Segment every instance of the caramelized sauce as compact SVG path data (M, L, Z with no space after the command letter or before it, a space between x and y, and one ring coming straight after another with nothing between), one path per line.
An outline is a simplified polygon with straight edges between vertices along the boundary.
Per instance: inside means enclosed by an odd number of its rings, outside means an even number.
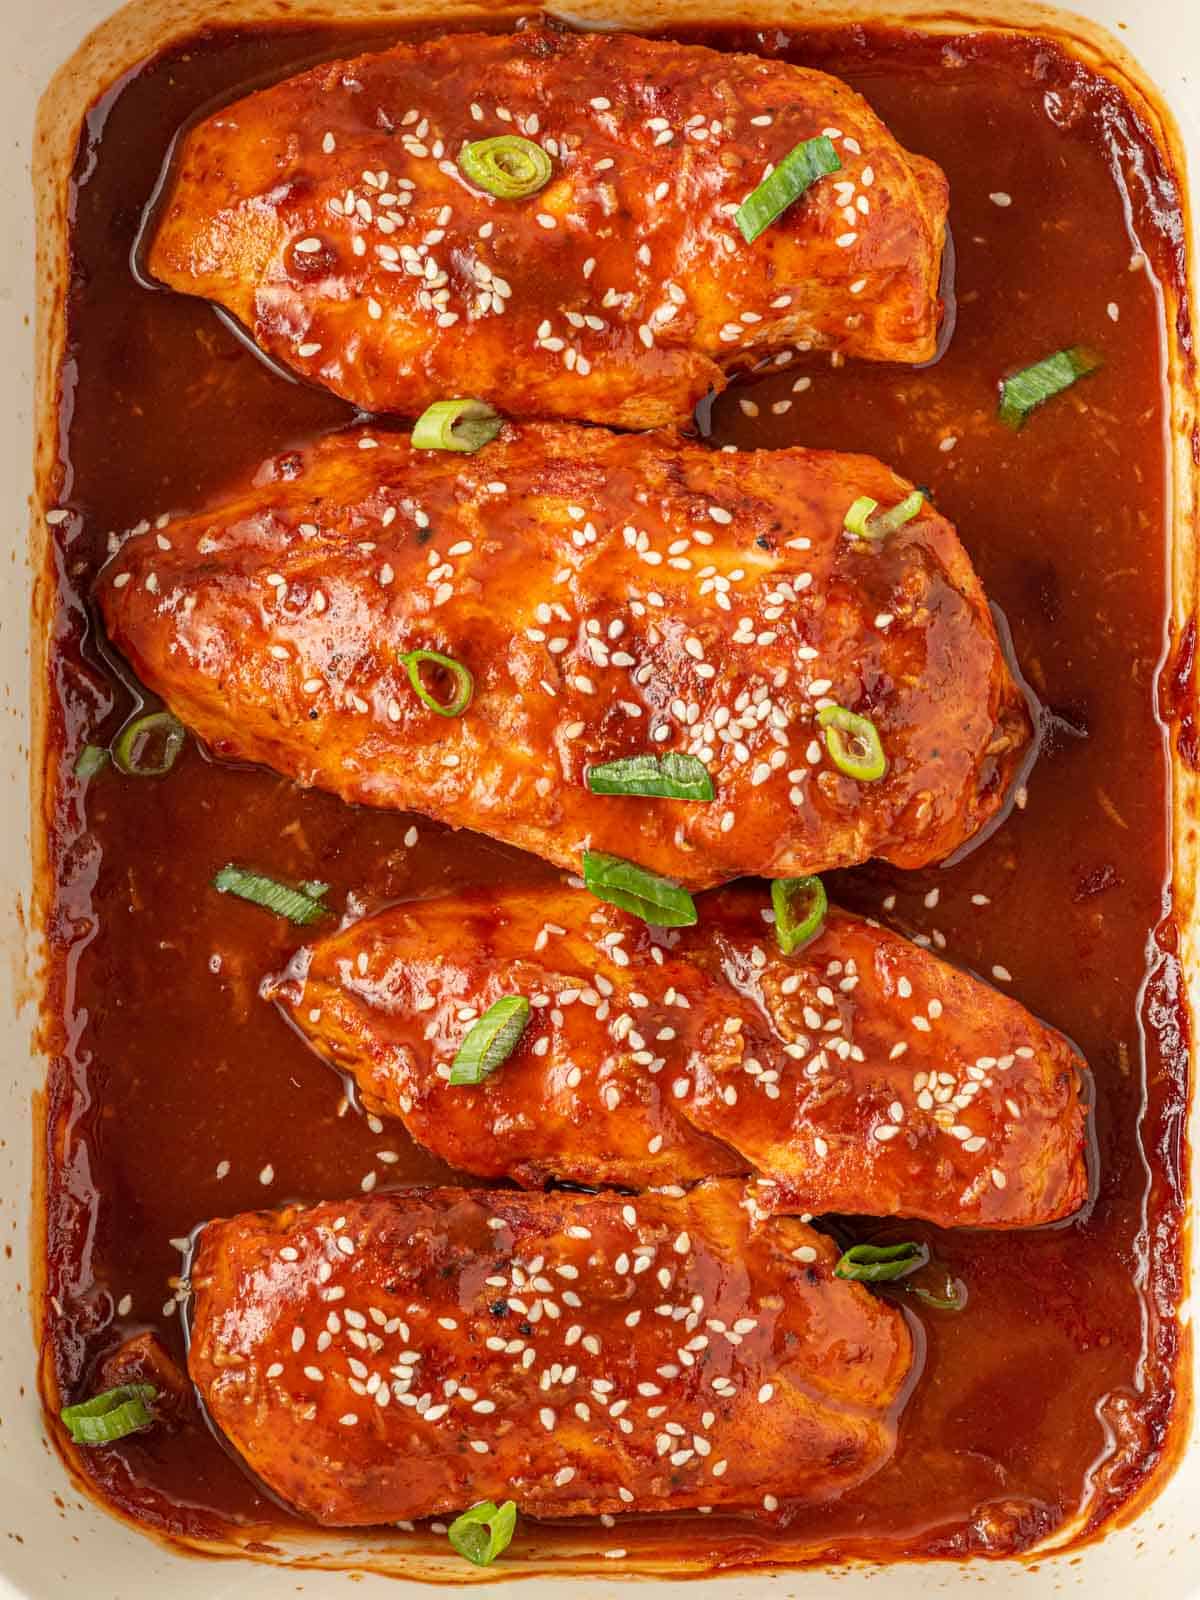
M703 43L756 50L836 72L865 93L905 146L937 158L951 178L955 330L942 359L924 371L807 361L750 376L701 412L712 443L775 448L796 443L875 453L935 493L1012 628L1017 660L1047 709L1041 756L1007 823L951 867L905 876L874 867L836 876L833 897L930 939L949 958L991 977L1079 1042L1096 1075L1096 1200L1067 1226L999 1235L889 1225L887 1237L924 1237L970 1292L960 1315L923 1311L926 1354L892 1462L862 1488L773 1532L748 1517L621 1522L626 1569L682 1553L713 1567L792 1558L1020 1552L1068 1522L1096 1529L1145 1485L1167 1450L1183 1351L1178 1323L1188 1038L1170 916L1166 731L1154 710L1167 639L1163 365L1156 277L1180 282L1174 179L1119 92L1045 44L980 35L940 40L859 28L810 34L703 34ZM550 870L517 852L410 817L353 809L259 771L214 765L190 745L168 778L140 782L106 771L84 788L64 770L50 810L57 886L50 925L46 1387L77 1399L123 1340L150 1329L182 1360L178 1247L203 1219L260 1206L358 1193L362 1186L457 1180L391 1125L374 1132L328 1070L256 995L261 976L284 965L302 931L212 893L210 877L231 855L287 879L322 878L366 907L458 885L531 879ZM92 110L74 177L69 347L63 378L59 615L53 666L51 737L57 748L110 738L135 704L132 687L98 641L86 598L110 531L197 505L267 454L348 420L341 401L272 372L210 308L140 283L129 265L143 211L175 130L201 110L315 60L386 41L377 32L214 33L142 67ZM285 1520L196 1418L83 1456L95 1490L127 1515L180 1536L265 1538ZM998 377L1073 342L1099 350L1109 378L1081 384L1013 435L994 421ZM840 1238L869 1237L879 1225L829 1219ZM601 1551L619 1537L597 1525L585 1535ZM554 1540L543 1527L525 1535L544 1554Z

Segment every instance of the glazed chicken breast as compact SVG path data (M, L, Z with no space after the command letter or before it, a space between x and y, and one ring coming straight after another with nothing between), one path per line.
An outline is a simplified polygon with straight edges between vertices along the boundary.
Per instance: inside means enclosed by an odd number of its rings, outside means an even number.
M878 856L908 868L945 858L996 814L1032 734L1026 706L1006 664L982 590L951 525L928 504L888 538L851 537L844 522L861 496L892 508L912 487L872 458L796 449L726 455L667 433L633 437L566 425L512 425L474 456L413 448L407 436L352 429L276 458L224 502L129 538L102 574L97 593L112 639L142 678L216 754L259 762L353 802L422 812L578 869L584 849L613 854L698 888L744 874L799 875ZM591 792L594 768L623 758L676 754L705 767L712 801ZM832 708L866 719L879 743L883 775L865 779L847 766L822 718Z
M1067 1040L1012 999L872 921L832 909L819 935L793 955L783 955L765 918L765 892L740 888L705 897L697 927L659 931L577 889L554 887L467 892L392 907L322 939L266 988L320 1055L354 1078L367 1109L400 1118L414 1138L458 1169L536 1186L551 1178L638 1188L740 1172L756 1173L755 1203L765 1211L916 1216L944 1226L1017 1227L1051 1222L1077 1211L1086 1198L1084 1062ZM529 1001L529 1019L512 1054L480 1084L450 1084L451 1063L474 1021L509 994Z
M870 1476L890 1458L913 1349L907 1325L895 1308L832 1273L838 1254L831 1241L791 1218L752 1225L736 1183L711 1183L680 1199L411 1188L372 1198L242 1215L204 1228L192 1272L190 1373L214 1423L261 1481L307 1519L325 1525L370 1525L455 1512L490 1498L542 1518L716 1506L752 1507L828 1500Z
M509 35L458 34L320 66L229 105L185 132L169 175L148 253L148 271L168 286L227 307L265 351L364 410L414 415L445 395L475 394L514 416L563 416L641 429L684 419L707 390L723 387L725 367L772 350L826 348L869 359L921 363L934 355L948 186L936 164L902 149L860 96L829 75L755 57L617 34L585 35L535 28ZM825 135L840 162L751 243L741 235L733 213L798 143ZM462 170L463 147L500 136L530 140L549 173L543 188L521 199L499 198Z

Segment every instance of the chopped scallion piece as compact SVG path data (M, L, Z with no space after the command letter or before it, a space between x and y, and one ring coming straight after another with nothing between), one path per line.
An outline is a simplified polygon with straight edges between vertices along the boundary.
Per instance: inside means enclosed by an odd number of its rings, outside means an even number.
M517 1511L515 1501L508 1500L498 1507L491 1501L481 1503L462 1514L451 1523L447 1531L448 1539L454 1550L477 1566L488 1566L509 1546L515 1530Z
M946 1272L946 1286L949 1293L945 1295L939 1295L916 1283L905 1283L904 1289L915 1296L924 1304L934 1309L956 1312L963 1311L967 1302L967 1292L965 1283L960 1279L954 1279Z
M430 650L418 649L400 655L398 659L405 666L411 687L425 705L439 715L448 718L457 717L465 711L473 696L474 680L468 668L454 658ZM450 673L455 681L455 691L449 701L441 701L423 684L421 669L424 663L429 663Z
M863 782L876 781L886 775L887 763L878 732L870 719L839 706L830 706L819 710L816 720L824 733L825 744L833 762L843 774Z
M823 135L799 143L740 205L735 215L735 220L745 240L751 243L818 179L840 169L841 162L830 138Z
M712 781L706 767L694 756L673 752L662 755L646 754L619 759L592 767L588 774L588 788L598 794L673 798L698 801L711 801L715 797Z
M699 919L692 896L678 885L627 860L601 852L585 851L583 858L585 887L597 897L632 913L651 925L667 927L694 925Z
M149 1408L157 1393L154 1386L147 1384L125 1384L99 1394L87 1401L63 1408L59 1416L68 1429L74 1444L90 1446L108 1444L153 1424L155 1418Z
M890 1245L859 1244L852 1247L841 1256L834 1269L836 1276L865 1283L889 1283L903 1281L900 1286L905 1293L913 1295L930 1308L952 1312L962 1311L968 1302L965 1282L953 1277L942 1264L933 1262L928 1246L911 1241ZM942 1279L946 1293L940 1294L926 1287L912 1276L927 1269Z
M525 199L540 191L550 179L553 169L550 157L542 147L526 138L513 134L505 134L465 144L457 157L459 168L471 182L500 199L510 200Z
M926 1245L910 1241L893 1245L877 1246L869 1244L855 1244L841 1256L834 1269L836 1277L869 1283L895 1281L917 1271L930 1261L930 1253Z
M850 536L873 542L882 541L912 520L919 514L927 496L920 490L914 490L898 504L878 514L878 502L866 496L856 499L847 511L844 521L845 530Z
M86 744L79 752L74 767L74 775L84 781L94 776L106 766L110 759L109 751L104 747L93 744Z
M216 873L211 884L219 893L229 893L300 925L310 925L329 913L328 908L322 905L318 895L305 891L319 887L313 884L301 889L282 883L267 876L229 864ZM320 886L321 895L327 886Z
M776 939L783 954L791 954L815 937L821 930L828 907L826 891L819 875L773 880L771 888L772 905L774 910Z
M436 402L428 407L414 425L411 437L412 448L445 450L467 453L475 453L495 438L503 425L503 419L485 402L472 398L460 398Z
M1021 428L1032 411L1049 399L1071 387L1075 382L1097 370L1103 363L1099 356L1079 345L1055 353L1000 382L999 420L1015 429Z
M457 1052L451 1068L450 1085L478 1085L500 1067L516 1047L526 1027L530 1014L530 1003L523 996L509 995L494 1002L483 1016L472 1024Z
M113 744L111 753L114 764L125 776L142 777L158 777L170 771L182 749L187 735L183 725L171 712L163 710L138 717L123 729Z

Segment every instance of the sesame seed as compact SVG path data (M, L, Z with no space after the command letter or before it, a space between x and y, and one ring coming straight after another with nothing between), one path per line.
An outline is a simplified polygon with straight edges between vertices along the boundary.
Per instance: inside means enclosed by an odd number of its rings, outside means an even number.
M990 201L996 206L1000 208L1006 208L1012 205L1012 199L1011 195L1003 191L997 191L989 194Z

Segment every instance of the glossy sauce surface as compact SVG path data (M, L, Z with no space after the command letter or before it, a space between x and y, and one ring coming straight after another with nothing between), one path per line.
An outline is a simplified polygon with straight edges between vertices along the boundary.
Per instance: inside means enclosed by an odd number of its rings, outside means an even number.
M828 35L713 37L843 74L910 149L932 155L949 173L956 260L953 337L942 361L924 371L807 359L731 388L702 418L714 444L864 449L934 491L1012 629L1017 661L1048 709L1042 756L1006 824L953 867L906 874L870 867L832 880L834 898L930 939L940 952L996 981L1079 1043L1096 1076L1097 1202L1067 1226L1002 1236L889 1223L882 1236L928 1238L971 1295L959 1316L922 1312L927 1351L891 1463L858 1490L775 1531L752 1519L681 1517L595 1530L595 1548L627 1547L623 1565L677 1548L725 1565L799 1554L993 1553L1024 1549L1083 1509L1094 1524L1140 1487L1163 1451L1173 1401L1187 1040L1165 900L1166 744L1154 710L1165 618L1163 404L1154 273L1173 273L1170 178L1121 99L1047 48L967 38L939 43L859 30ZM406 816L353 809L258 770L213 766L190 744L169 778L136 782L105 771L83 791L65 768L50 814L57 887L52 950L47 1368L71 1400L87 1392L110 1351L150 1327L181 1355L177 1246L207 1217L400 1183L453 1179L391 1124L372 1126L344 1101L342 1084L257 996L261 976L283 966L303 933L207 887L231 855L282 877L327 879L333 903L365 907L462 885L548 881L552 869L488 841ZM364 47L363 34L221 35L144 68L94 111L76 173L69 361L64 376L60 610L50 710L57 747L111 738L135 702L89 631L87 595L110 531L199 505L265 456L350 419L342 401L274 374L203 304L149 289L130 275L129 254L171 136L191 116L288 69ZM98 1490L136 1518L194 1536L280 1518L196 1417L84 1459ZM1012 435L993 420L998 377L1077 341L1101 352L1106 367ZM1130 185L1131 237L1115 172ZM839 1240L872 1233L833 1220Z

